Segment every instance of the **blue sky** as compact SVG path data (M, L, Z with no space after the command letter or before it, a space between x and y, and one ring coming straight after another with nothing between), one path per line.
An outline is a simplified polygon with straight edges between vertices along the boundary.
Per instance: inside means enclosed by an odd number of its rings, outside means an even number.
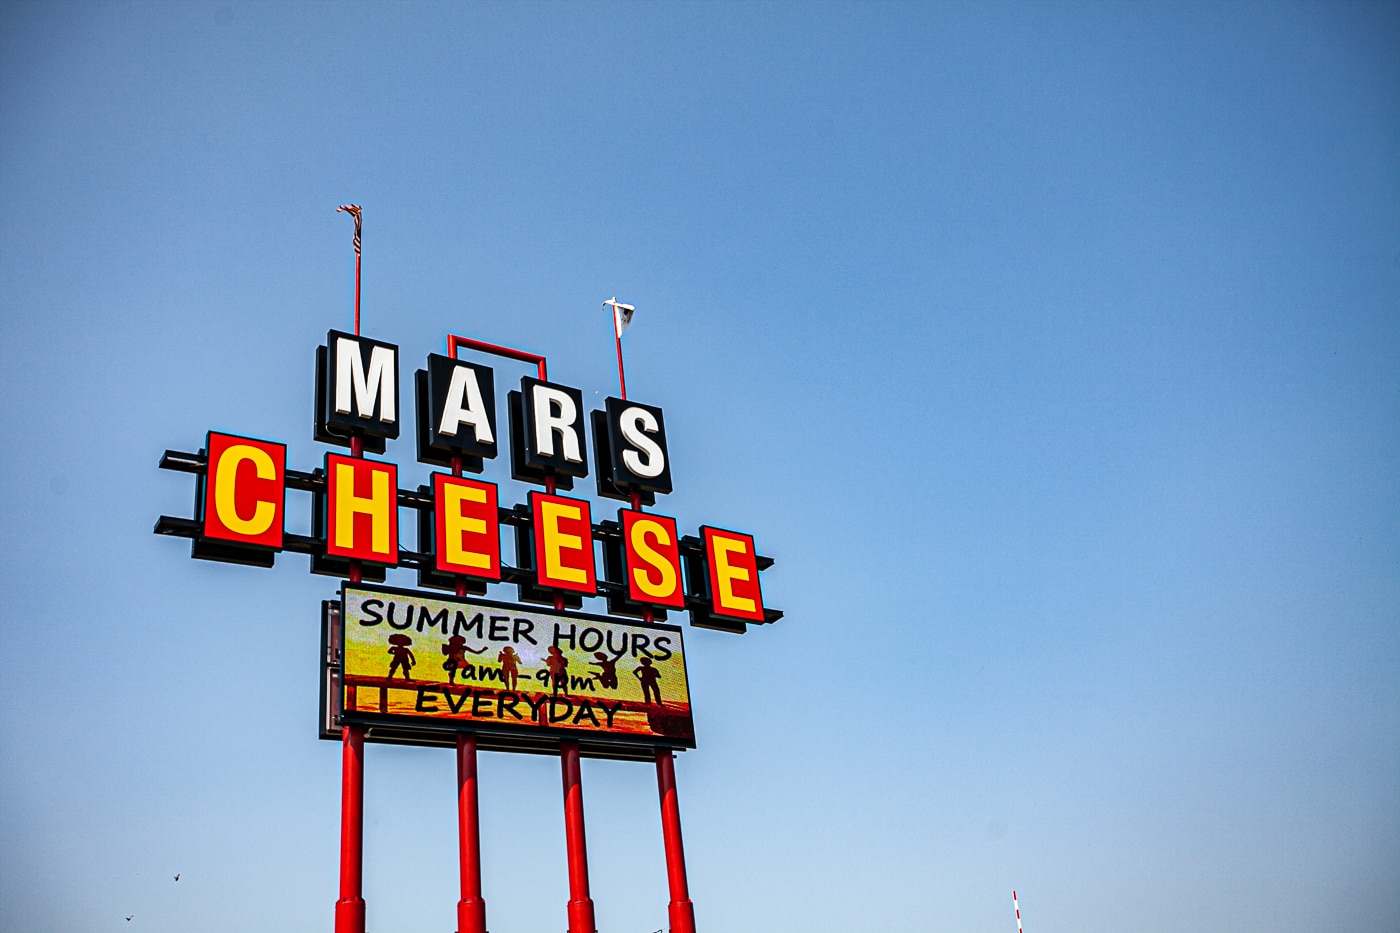
M5 522L0 580L0 928L34 930L329 930L336 887L340 747L316 740L318 605L335 587L290 555L270 571L190 561L186 544L149 533L158 514L189 514L189 479L155 469L164 448L195 449L210 428L286 441L292 468L311 469L325 450L311 440L313 347L351 320L350 226L337 204L365 205L364 332L420 360L454 331L547 354L552 376L600 402L616 384L605 297L639 307L627 340L629 395L665 409L676 491L663 505L687 529L706 523L749 530L776 560L764 593L788 618L742 637L687 631L700 748L677 761L692 893L702 931L1012 931L1011 888L1017 888L1028 933L1382 929L1400 876L1400 93L1400 12L1364 4L7 4L0 8L0 480ZM371 746L365 775L369 930L452 929L457 894L451 753ZM557 761L484 753L481 768L487 916L494 933L562 930L567 896ZM665 923L666 890L653 773L649 766L584 762L593 895L601 933L649 933ZM389 450L408 483L424 476L408 433ZM501 461L487 470L508 503L525 497ZM289 527L304 531L305 503L292 498Z

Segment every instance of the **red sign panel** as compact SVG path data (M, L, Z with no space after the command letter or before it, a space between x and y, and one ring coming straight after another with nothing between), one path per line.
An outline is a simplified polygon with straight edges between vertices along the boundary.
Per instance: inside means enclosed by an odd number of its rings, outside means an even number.
M708 563L712 610L713 615L763 622L764 618L763 606L753 537L745 534L702 526Z
M435 472L434 477L435 538L436 566L439 571L498 581L501 575L498 500L497 487L493 484Z
M533 525L535 569L538 585L543 588L571 591L593 595L596 591L596 577L590 509L587 501L531 491L530 498Z
M684 608L684 598L676 521L668 517L624 509L620 511L623 530L629 600L636 602L678 608Z
M326 555L394 565L398 562L398 519L396 469L395 464L328 454L326 460L327 499L326 504Z
M209 432L206 445L208 452L202 535L208 538L280 550L283 545L286 447L282 444L217 433Z

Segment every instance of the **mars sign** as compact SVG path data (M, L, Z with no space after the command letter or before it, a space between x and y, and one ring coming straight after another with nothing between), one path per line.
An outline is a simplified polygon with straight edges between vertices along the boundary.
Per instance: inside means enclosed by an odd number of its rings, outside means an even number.
M320 737L343 742L341 888L336 908L336 933L364 933L365 905L361 895L363 750L365 741L454 747L458 765L462 890L458 905L458 933L485 933L476 792L478 748L561 756L570 888L569 933L596 933L589 890L579 765L580 756L655 761L661 798L673 931L695 930L686 881L672 753L696 747L682 627L667 619L683 611L692 626L738 633L783 616L765 604L759 575L772 564L744 532L703 525L685 534L676 519L648 510L673 487L663 411L627 398L621 368L622 305L615 303L621 395L588 412L581 389L549 381L543 356L454 336L413 375L411 405L401 393L399 346L332 329L316 354L314 440L348 452L328 452L310 472L290 468L285 443L211 430L197 453L166 450L159 466L195 475L194 516L159 518L155 533L192 539L192 557L271 568L280 552L306 554L311 572L343 579L338 597L322 602ZM412 414L416 461L441 469L416 488L401 488L397 464L383 457L400 432L406 406ZM502 504L498 485L480 476L504 451L512 480L540 487L518 504ZM500 397L494 368L478 360L485 355L533 364L536 371ZM288 493L308 494L311 534L287 531ZM604 518L574 488L592 474L597 497L622 503ZM390 568L414 572L413 589L384 585ZM399 523L405 509L415 521L416 539L405 548ZM584 597L602 598L604 613L583 613ZM514 587L514 601L486 597L500 586Z

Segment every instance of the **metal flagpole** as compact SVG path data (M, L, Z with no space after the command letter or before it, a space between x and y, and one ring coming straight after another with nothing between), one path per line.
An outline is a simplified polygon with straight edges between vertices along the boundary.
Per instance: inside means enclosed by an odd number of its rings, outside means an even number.
M360 333L361 259L362 209L358 204L341 205L336 212L345 212L351 215L355 224L353 240L353 246L355 254L355 288L354 311L354 332L357 337Z
M636 309L632 306L619 303L615 297L602 303L605 308L611 306L614 324L615 342L618 366L620 393L622 400L626 401L627 397L625 381L621 336L630 320L630 316Z

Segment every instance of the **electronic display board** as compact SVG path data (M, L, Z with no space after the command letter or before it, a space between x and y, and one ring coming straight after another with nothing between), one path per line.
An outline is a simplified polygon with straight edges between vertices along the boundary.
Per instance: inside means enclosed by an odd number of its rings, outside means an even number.
M552 611L467 597L457 598L412 591L346 584L342 589L337 622L339 672L330 683L341 722L367 725L370 739L419 743L452 742L452 734L465 728L479 734L484 749L556 751L559 738L577 738L587 755L614 757L650 757L656 745L693 749L695 740L681 630L676 626L625 621L580 613Z

